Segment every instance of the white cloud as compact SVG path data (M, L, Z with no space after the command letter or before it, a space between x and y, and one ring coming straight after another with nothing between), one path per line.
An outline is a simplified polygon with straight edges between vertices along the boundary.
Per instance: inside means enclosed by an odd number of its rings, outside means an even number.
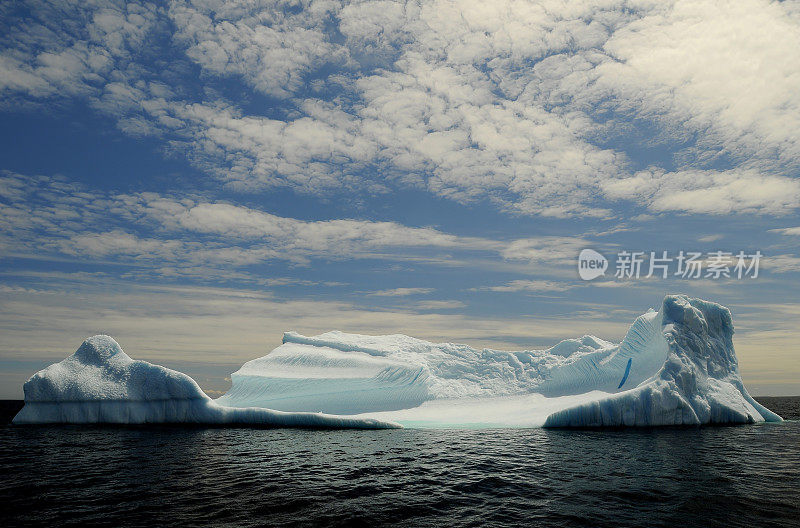
M600 96L613 95L634 114L653 117L670 126L699 134L689 158L728 155L743 163L752 157L759 158L762 167L783 166L797 167L800 156L800 143L795 132L800 126L800 66L794 52L800 45L800 23L786 11L791 8L783 3L764 0L729 1L691 1L650 3L647 14L616 31L602 48L614 58L597 67L595 88Z
M142 214L147 219L168 230L185 231L218 236L227 240L238 239L244 242L260 241L285 251L295 251L301 254L314 254L343 257L362 257L379 248L406 247L466 248L492 250L498 248L498 243L479 238L454 236L432 228L409 227L393 222L368 221L351 219L341 219L318 221L307 221L273 215L268 213L230 204L184 201L180 202L169 197L146 195L120 197L132 212Z
M774 232L779 233L786 235L800 236L800 226L796 227L784 228L770 230L770 232Z
M769 255L762 258L760 263L760 267L776 273L783 273L800 271L800 257L788 254L783 254L779 255Z
M419 310L430 310L434 311L441 310L454 310L463 308L467 306L464 302L452 300L431 300L429 301L422 301L415 304L414 307Z
M35 97L95 94L108 80L122 75L133 55L144 45L147 36L155 27L159 11L153 6L131 2L119 6L95 1L71 5L53 5L43 2L31 8L31 16L16 20L7 20L0 55L0 92L21 93Z
M705 214L753 213L771 215L786 215L800 206L800 180L784 176L764 175L752 170L732 171L689 170L670 172L655 169L640 172L630 177L608 180L601 185L608 198L634 200L657 212L672 211Z
M479 287L475 290L499 292L559 292L569 290L574 286L568 283L545 280L514 280L503 285Z
M436 290L432 288L414 288L407 287L403 288L398 288L387 290L382 290L371 293L368 295L390 297L400 297L414 295L422 295L431 293Z
M176 240L143 239L133 234L118 229L113 231L97 233L87 233L75 234L62 242L62 250L66 253L77 256L100 257L111 255L117 255L174 260L184 248L183 244Z
M638 199L630 189L639 176L615 179L628 166L624 153L593 145L592 138L604 125L593 118L593 107L609 107L617 116L610 126L624 126L624 116L652 120L669 134L703 131L703 138L679 156L684 162L702 166L725 152L734 159L748 157L749 165L726 171L687 169L670 172L654 167L660 192L651 188L645 203L651 210L717 214L739 211L782 215L796 207L797 187L791 178L762 172L762 168L777 170L795 158L791 123L783 122L800 112L785 112L785 108L800 105L793 84L798 66L789 60L798 26L778 6L753 1L737 3L735 11L713 8L711 3L639 4L632 13L618 4L582 3L556 9L515 2L431 2L397 13L390 4L351 4L340 12L340 29L351 42L371 45L376 56L395 58L393 70L364 70L353 85L361 102L351 107L308 100L301 107L305 116L285 123L245 116L212 117L214 125L201 125L214 148L222 148L234 178L250 183L287 185L307 191L362 184L363 172L378 163L387 176L461 202L489 198L504 208L549 216L608 216L611 210L597 201L599 187L612 198ZM778 30L766 38L750 15ZM284 27L288 39L300 27ZM378 191L387 181L368 181ZM748 38L729 38L732 31ZM756 146L761 162L753 161Z
M304 87L307 74L328 64L345 65L348 60L348 48L332 42L325 27L336 23L335 17L342 6L337 2L306 2L299 10L289 2L273 1L254 3L219 1L203 2L173 2L168 13L177 30L174 39L186 48L186 54L206 71L219 75L235 75L243 78L258 91L277 97L288 97Z
M570 237L544 236L542 237L514 240L501 250L503 257L509 260L518 260L527 261L533 265L550 264L556 264L560 263L571 268L577 261L577 256L581 250L592 245L591 242L581 237Z

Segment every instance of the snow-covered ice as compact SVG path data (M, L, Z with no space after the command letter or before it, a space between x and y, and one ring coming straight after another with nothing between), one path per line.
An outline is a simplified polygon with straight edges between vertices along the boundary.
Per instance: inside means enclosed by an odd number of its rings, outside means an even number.
M547 350L505 352L448 343L436 344L402 335L370 336L332 332L309 338L291 332L284 334L284 344L265 356L246 363L232 375L232 389L217 401L230 406L261 406L288 411L312 410L395 421L410 427L493 427L663 425L780 421L779 417L756 402L747 392L740 377L732 341L733 329L730 312L720 305L683 296L666 296L659 311L652 310L637 318L619 345L590 336L566 340Z
M139 424L149 423L226 424L240 424L289 427L390 428L398 425L376 419L303 412L285 412L261 408L230 408L219 405L205 394L193 379L185 374L143 361L131 359L111 337L100 335L87 339L75 353L58 363L53 364L32 376L24 385L25 405L12 421L17 424L46 423L106 423Z
M780 421L779 417L753 400L742 383L732 342L733 329L730 312L718 304L682 296L666 296L659 311L651 310L636 319L620 344L616 344L591 336L562 341L550 349L515 352L490 350L449 343L436 344L402 335L368 336L334 331L310 338L288 331L282 345L267 355L248 362L232 375L231 391L216 400L210 400L189 376L127 357L112 339L101 335L87 340L73 356L34 375L25 385L26 404L14 422L137 422L254 423L281 425L379 427L397 424L414 427L504 427L639 426Z

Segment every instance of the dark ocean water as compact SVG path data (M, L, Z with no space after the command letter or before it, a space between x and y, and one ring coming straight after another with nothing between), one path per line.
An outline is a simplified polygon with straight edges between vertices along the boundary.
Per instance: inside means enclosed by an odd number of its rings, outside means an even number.
M166 525L331 526L670 526L799 526L800 509L800 397L761 401L790 420L785 423L722 427L628 430L444 430L340 431L190 428L172 427L28 427L0 426L0 527L46 522L59 525L160 526Z

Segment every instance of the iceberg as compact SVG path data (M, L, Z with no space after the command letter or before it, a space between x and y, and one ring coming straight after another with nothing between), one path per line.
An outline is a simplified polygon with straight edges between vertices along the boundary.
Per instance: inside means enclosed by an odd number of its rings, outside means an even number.
M207 396L192 378L182 373L143 361L131 359L111 336L98 335L85 340L73 355L36 373L24 385L25 404L12 421L16 424L73 423L141 424L168 423L216 425L250 425L284 427L357 428L396 428L397 424L369 418L338 416L305 412L285 412L261 408L229 408L220 405Z
M280 426L383 428L392 427L584 427L724 424L781 421L780 417L756 402L746 390L740 376L732 340L733 328L730 310L714 303L679 295L667 295L658 311L650 310L635 320L622 341L616 344L591 336L564 340L549 349L509 352L449 343L433 343L403 335L368 336L334 331L311 337L285 332L282 345L263 357L249 361L233 374L231 390L212 401L188 375L128 357L111 337L98 336L88 339L72 356L35 374L25 385L25 406L15 418L14 423L156 423L251 424Z
M315 411L386 420L413 427L580 427L724 424L781 421L779 417L755 401L746 390L740 376L732 342L733 328L730 310L717 304L680 295L667 295L658 311L651 310L636 319L619 345L591 336L565 340L546 350L512 352L483 349L449 343L432 343L403 335L369 336L334 331L310 338L290 331L284 335L283 344L267 355L248 362L232 375L232 389L216 401L230 407L266 407L290 412Z

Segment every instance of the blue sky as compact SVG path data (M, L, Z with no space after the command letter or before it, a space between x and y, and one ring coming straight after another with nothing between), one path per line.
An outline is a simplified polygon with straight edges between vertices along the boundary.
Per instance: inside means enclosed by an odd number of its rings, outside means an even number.
M635 316L659 304L665 293L685 293L719 302L732 309L742 375L754 394L800 394L798 273L800 269L800 61L800 9L796 2L735 2L314 2L172 2L167 5L95 2L14 2L0 8L0 397L17 398L28 375L71 352L90 334L109 333L133 356L188 372L210 393L226 390L230 371L279 344L283 330L312 334L334 329L371 334L398 333L502 349L543 347L587 333L618 342ZM620 251L762 252L756 279L614 278L614 256ZM583 247L596 249L612 260L607 276L585 283L577 275L577 255Z

